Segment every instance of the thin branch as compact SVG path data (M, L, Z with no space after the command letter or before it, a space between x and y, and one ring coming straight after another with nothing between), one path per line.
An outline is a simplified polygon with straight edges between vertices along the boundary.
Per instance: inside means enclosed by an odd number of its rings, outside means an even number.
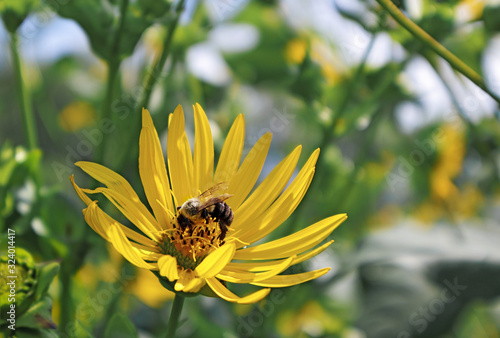
M402 13L397 6L393 4L391 0L376 0L393 18L397 22L428 47L443 58L456 70L468 78L492 97L496 101L500 104L500 98L487 87L481 76L437 41L421 28Z

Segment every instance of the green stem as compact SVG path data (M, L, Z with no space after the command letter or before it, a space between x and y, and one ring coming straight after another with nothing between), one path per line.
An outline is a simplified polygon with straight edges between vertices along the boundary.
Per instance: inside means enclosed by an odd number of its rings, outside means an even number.
M105 98L103 103L100 118L112 121L113 117L111 113L111 108L113 96L121 62L121 59L119 54L120 50L120 42L124 26L129 0L122 0L120 4L120 16L118 26L112 39L112 43L107 61L108 67L108 71L106 89ZM107 146L108 137L104 134L103 138L103 142L101 146L97 148L95 155L95 161L102 164Z
M67 266L71 264L71 259L67 259L62 262L61 266L61 270L59 274L60 282L61 286L60 291L60 296L61 308L59 322L59 327L61 335L64 335L65 331L69 328L70 324L74 319L74 305L73 298L71 292L72 287L71 268Z
M464 75L487 93L496 101L500 104L500 97L488 89L481 76L442 45L421 28L402 13L397 6L393 4L391 0L376 0L394 19L396 21L407 30L415 37L443 58L456 70Z
M156 58L151 68L147 72L146 78L138 101L133 111L132 118L134 122L130 124L137 127L137 138L130 136L131 132L129 130L127 137L124 141L123 149L131 149L126 156L117 161L119 169L124 166L128 158L132 157L137 158L133 155L138 153L138 147L133 145L132 142L134 142L140 137L138 137L141 127L141 114L142 108L148 108L150 97L154 87L157 82L164 67L169 53L174 34L178 25L179 19L184 7L185 0L180 0L175 10L176 12L174 17L170 22L165 40L164 41L162 52L160 56ZM135 135L135 131L131 133Z
M184 301L184 297L180 296L181 295L176 294L174 299L170 316L169 321L167 326L167 330L166 337L170 338L175 337L175 333L178 325L179 319L182 309Z
M448 93L453 104L456 108L460 116L464 122L468 124L472 128L474 128L474 126L470 119L466 113L462 108L455 94L452 89L448 83L443 77L440 72L437 64L429 55L425 54L422 56L424 56L431 66L435 72L437 74L440 81L443 85Z
M348 105L351 99L355 92L355 88L363 72L369 55L373 47L375 39L375 35L372 35L369 43L363 55L360 63L355 70L352 78L347 85L346 93L343 97L336 114L334 118L328 127L324 131L322 140L320 143L320 149L325 150L328 145L334 141L337 135L335 133L335 129L347 110ZM322 161L320 156L317 164L318 172L317 177L323 177L319 173L322 169Z
M17 85L18 97L22 113L24 130L27 141L28 148L31 150L37 148L37 137L32 107L30 101L29 94L24 84L21 61L18 49L18 37L16 33L11 33L10 35L11 39L10 44L14 69Z
M184 0L180 0L176 8L176 15L170 23L163 47L163 50L159 58L157 58L154 64L147 74L141 97L136 108L136 111L140 111L143 108L147 108L152 91L163 69L168 56L170 52L171 43L173 38L174 33L177 27L180 16L184 7Z

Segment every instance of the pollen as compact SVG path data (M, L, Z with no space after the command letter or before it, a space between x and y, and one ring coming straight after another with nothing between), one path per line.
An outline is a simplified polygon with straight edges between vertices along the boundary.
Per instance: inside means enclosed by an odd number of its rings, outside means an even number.
M203 260L208 254L224 244L224 240L220 240L221 231L218 222L213 218L209 218L208 222L204 220L182 229L174 218L173 222L173 229L162 232L162 239L159 246L163 253L176 257L179 264L186 269L194 270Z

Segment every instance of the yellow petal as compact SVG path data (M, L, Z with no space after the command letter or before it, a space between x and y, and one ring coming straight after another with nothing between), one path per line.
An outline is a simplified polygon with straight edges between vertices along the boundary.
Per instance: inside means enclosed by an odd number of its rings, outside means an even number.
M237 296L230 291L215 278L208 278L207 282L209 286L218 296L227 301L236 303L241 304L252 304L261 300L268 295L271 289L262 289L251 294L241 298Z
M317 270L298 274L286 275L278 275L270 278L262 282L251 283L251 284L259 286L276 288L279 287L286 287L294 285L303 283L322 276L328 272L331 268L324 268Z
M174 287L176 291L190 292L197 293L205 283L205 280L197 277L194 271L188 269L184 269L179 273L179 278L176 283Z
M231 262L226 266L225 270L230 270L232 271L236 270L248 272L255 272L268 271L276 268L277 265L281 264L287 259L283 259L279 260L258 262L253 261L251 262L246 262L242 263L238 262ZM333 240L326 243L315 249L294 257L290 265L291 266L300 263L317 255L323 251L330 246L333 242Z
M156 220L143 203L142 203L134 190L124 178L113 171L99 164L90 162L85 162L76 162L75 164L88 174L100 182L107 186L109 190L115 192L128 200L130 205L131 205L147 218L149 223L154 227L156 231L161 230L161 228Z
M173 212L174 208L171 197L170 190L170 186L168 178L164 159L158 135L150 115L146 109L142 110L142 128L139 143L140 148L139 153L139 172L146 196L158 222L166 229L170 228L170 220L166 214L162 205L166 207Z
M120 224L110 218L105 217L105 214L97 207L97 203L92 203L88 206L87 211L88 217L92 219L102 227L105 232L107 237L117 251L119 252L128 260L133 264L139 267L149 269L154 269L155 266L145 262L143 256L138 249L134 248L126 237L120 226Z
M127 237L150 248L156 248L156 242L139 234L132 230L127 227L120 225L121 228ZM106 234L101 225L94 219L87 215L87 209L83 209L83 213L86 221L89 226L98 234L105 239L109 241L109 239ZM72 184L75 190L81 199L88 205L92 203L97 203L97 201L92 201L74 181L73 174L70 178ZM106 219L106 224L115 222L111 217L102 211L101 211L103 215Z
M305 194L314 174L314 170L312 168L306 177L296 177L299 179L292 182L297 184L290 185L286 191L281 195L265 213L247 222L244 227L241 227L227 238L236 237L244 243L253 243L270 233L279 226L289 217L299 204ZM241 243L239 247L244 246Z
M70 180L74 188L78 195L84 203L88 206L92 201L76 184L74 180L74 175L70 175Z
M216 275L230 262L234 255L236 250L236 246L234 242L230 242L232 243L227 243L208 255L196 268L195 271L198 276L202 278L208 278L213 277Z
M234 195L226 202L233 210L237 210L238 208L248 195L254 186L259 176L265 161L271 142L272 134L268 132L262 136L249 152L241 166L232 178L229 183L228 193Z
M251 243L258 241L268 235L284 222L294 211L298 206L307 192L314 174L314 167L319 154L318 148L311 156L299 173L290 185L272 205L267 211L260 216L248 221L247 224L236 231L231 235L239 239L244 242Z
M191 281L184 286L183 292L188 292L195 293L199 292L201 288L205 285L206 281L203 279L195 277L196 278L191 279Z
M115 249L119 252L128 260L133 264L139 267L149 269L154 269L154 266L144 261L143 256L142 258L137 249L130 245L130 243L123 232L116 224L113 224L108 228L107 233Z
M83 161L79 161L74 164L79 167L93 178L107 186L108 188L112 189L125 196L133 200L135 203L142 204L138 196L125 178L113 171L102 165L95 163Z
M315 249L297 256L293 261L291 265L293 265L298 264L307 260L319 254L329 247L334 241L332 240L328 242Z
M159 226L156 221L149 212L145 215L140 212L136 207L137 206L125 197L115 191L105 188L98 188L94 190L86 189L82 189L83 192L92 194L95 193L101 193L107 197L127 219L128 219L139 229L150 238L157 241L159 240ZM147 215L151 216L148 219Z
M347 214L341 214L329 217L293 234L270 242L247 248L239 250L234 254L234 259L243 260L276 259L282 258L301 253L315 246L325 238L339 225L347 218Z
M169 281L173 281L179 279L179 277L177 267L177 261L175 257L168 255L163 255L162 257L158 259L158 263L159 271L160 275L167 277Z
M214 153L213 139L208 119L205 113L200 105L197 103L192 107L194 108L195 128L195 134L194 157L193 163L194 185L196 190L203 191L209 188L213 181Z
M168 165L173 192L177 200L177 202L181 204L188 199L195 196L196 192L192 183L193 179L193 168L192 157L188 139L185 132L185 124L183 111L181 106L179 104L171 116L168 129L167 142L167 151Z
M266 211L266 210L282 191L288 182L294 170L300 155L301 150L301 146L298 146L294 151L281 161L238 209L234 211L234 221L231 227L236 230L241 227L244 227L246 222L259 216Z
M240 164L241 156L244 144L245 130L244 114L240 114L236 119L233 124L224 143L214 177L214 183L229 182L236 171Z
M88 204L90 205L82 211L84 216L84 218L88 225L98 234L105 239L105 240L110 241L105 231L97 220L97 216L95 211L94 208L94 204L96 208L97 206L97 201L94 201Z
M290 266L292 262L295 257L290 257L284 260L273 268L265 272L254 273L233 269L227 267L217 275L217 278L228 282L237 283L250 283L263 281L284 271Z

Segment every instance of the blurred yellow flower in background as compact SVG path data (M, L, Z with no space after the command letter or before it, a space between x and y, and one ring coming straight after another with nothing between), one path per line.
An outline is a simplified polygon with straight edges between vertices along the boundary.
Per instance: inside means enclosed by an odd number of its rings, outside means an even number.
M309 49L311 59L320 66L321 72L328 85L332 85L338 82L341 78L341 74L339 69L340 63L337 57L330 47L325 44L324 42L317 38L308 39L304 37L299 38L294 38L289 41L288 42L285 47L285 58L287 62L293 65L300 65L304 60Z
M145 304L153 308L160 308L165 302L174 298L175 294L163 287L156 276L146 269L136 269L137 274L135 280L126 287L126 291L132 293Z
M340 319L333 316L323 309L321 305L315 301L308 301L300 310L292 309L281 313L278 319L278 329L281 335L285 337L299 337L322 336L338 333L344 328L344 322Z
M462 172L463 163L466 152L466 147L464 130L461 125L455 125L447 124L440 127L441 142L437 143L437 158L429 177L431 194L430 199L419 205L416 210L416 217L426 223L431 223L445 216L450 216L464 218L468 218L474 216L481 207L484 200L484 196L478 188L471 184L467 184L461 189L457 187L453 180Z
M296 38L289 40L285 47L285 57L288 62L292 64L301 64L305 58L308 46L306 40L299 38Z
M335 215L318 222L294 234L263 244L248 246L266 237L288 218L303 198L312 180L319 149L314 152L292 182L285 188L295 170L301 151L300 146L278 164L257 188L253 190L265 161L272 136L269 132L260 138L240 165L244 142L244 115L238 116L229 132L214 173L214 146L208 118L199 104L194 107L195 119L195 142L193 155L185 130L184 113L179 105L169 117L167 144L167 166L164 160L159 138L148 110L142 110L143 125L140 138L139 171L144 190L153 214L145 206L127 181L117 173L96 163L76 162L77 166L106 186L92 190L79 188L71 175L71 181L77 193L87 206L83 211L86 222L100 235L111 243L125 258L138 267L154 271L166 288L186 296L198 293L222 298L228 301L243 304L254 303L264 298L272 287L285 287L302 283L319 277L328 272L329 268L291 275L279 275L287 268L311 258L326 249L333 241L317 246L348 217L344 214ZM91 200L87 194L101 193L111 201L119 211L138 228L134 231L115 220L99 208L96 200ZM227 289L226 282L250 284L264 288L242 298ZM223 190L223 194L215 194L217 188Z
M441 127L440 133L442 141L437 144L437 159L430 175L430 182L432 197L437 200L442 201L446 201L458 194L458 189L452 181L459 175L462 170L462 165L466 150L464 130L459 127L450 124L446 124Z
M466 17L466 19L471 21L479 19L482 17L486 1L482 0L463 0L457 5L456 10L458 15L462 15Z
M95 122L96 117L96 113L95 109L93 105L87 102L83 101L74 101L66 106L60 113L58 117L59 124L64 131L70 132L74 132L86 127L93 125Z

